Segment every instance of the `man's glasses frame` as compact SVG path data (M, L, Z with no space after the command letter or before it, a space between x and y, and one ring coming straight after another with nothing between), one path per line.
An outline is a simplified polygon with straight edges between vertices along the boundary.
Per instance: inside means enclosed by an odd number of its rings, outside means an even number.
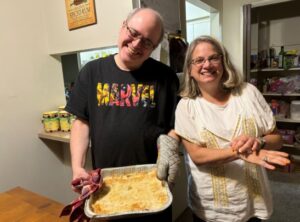
M138 32L138 31L133 28L129 26L128 25L127 21L124 21L123 25L124 25L127 31L129 37L130 37L135 40L140 39L141 44L143 48L148 49L154 49L155 47L154 43L149 39L144 37L143 36L143 35Z

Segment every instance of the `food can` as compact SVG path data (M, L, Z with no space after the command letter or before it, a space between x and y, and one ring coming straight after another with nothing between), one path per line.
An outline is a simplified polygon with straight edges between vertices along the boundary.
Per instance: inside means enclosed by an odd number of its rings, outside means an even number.
M66 111L59 111L58 116L59 116L60 130L64 132L66 132L70 131L70 114Z
M58 112L56 111L50 111L48 112L44 112L43 114L43 118L42 123L43 121L44 130L47 132L55 132L59 130L59 125Z
M290 113L291 119L298 120L300 120L300 100L293 100L292 102L291 100Z
M75 115L71 114L70 115L70 128L72 129L73 122L75 121L76 117Z
M63 106L59 106L58 109L58 111L63 111L65 108L64 104Z

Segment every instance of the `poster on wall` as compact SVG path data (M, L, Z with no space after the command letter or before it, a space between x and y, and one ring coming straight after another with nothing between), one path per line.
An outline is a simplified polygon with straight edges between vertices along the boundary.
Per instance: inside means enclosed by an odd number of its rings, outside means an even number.
M65 0L66 10L69 30L72 30L76 29L97 23L95 9L95 5L94 0Z

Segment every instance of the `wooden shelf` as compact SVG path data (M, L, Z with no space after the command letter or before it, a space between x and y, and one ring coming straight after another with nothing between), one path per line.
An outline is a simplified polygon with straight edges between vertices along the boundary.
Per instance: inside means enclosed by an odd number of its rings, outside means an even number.
M257 69L253 69L249 71L251 72L270 72L279 71L277 72L282 71L289 71L300 70L300 67L294 67L292 68L287 69L279 68L271 68Z
M279 122L294 123L300 123L300 120L298 120L287 118L281 118L275 117L276 121Z
M48 133L44 131L42 131L37 135L42 139L46 139L68 143L70 142L70 132L64 132L60 131L56 132L52 132Z
M267 93L261 93L265 96L279 96L292 97L295 96L293 97L297 96L300 96L300 93L289 93L285 94L277 93L269 92L265 92Z
M290 144L283 144L284 147L288 147L298 149L300 150L300 145Z

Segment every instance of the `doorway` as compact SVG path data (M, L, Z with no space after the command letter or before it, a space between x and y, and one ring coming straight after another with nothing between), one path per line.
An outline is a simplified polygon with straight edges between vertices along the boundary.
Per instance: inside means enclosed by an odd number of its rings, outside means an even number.
M192 40L201 35L209 35L213 36L218 39L221 40L221 31L219 17L219 12L214 8L201 1L197 0L185 0L185 4L186 26L186 39L189 44Z

